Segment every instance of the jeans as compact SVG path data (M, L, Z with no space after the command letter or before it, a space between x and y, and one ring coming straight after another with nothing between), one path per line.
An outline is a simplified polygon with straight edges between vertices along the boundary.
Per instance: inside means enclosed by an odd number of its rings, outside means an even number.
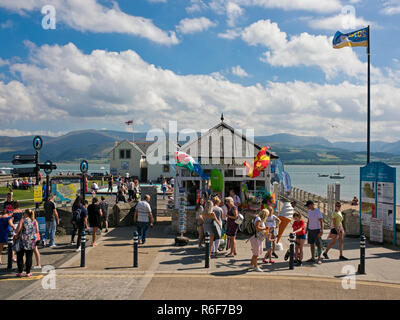
M71 238L71 242L74 242L75 236L78 230L78 227L75 222L72 222L73 229L72 232ZM78 235L79 237L79 234Z
M45 239L50 239L49 246L51 246L55 244L54 241L56 231L57 223L55 219L52 221L46 221L46 232Z
M29 274L31 270L32 264L32 260L33 250L26 250L22 248L18 253L17 251L17 259L18 273L22 273L23 272L24 262L24 254L26 257L25 265L26 269L26 273Z
M137 231L139 235L139 240L142 240L142 243L145 243L146 239L147 232L150 224L148 223L150 222L137 222Z

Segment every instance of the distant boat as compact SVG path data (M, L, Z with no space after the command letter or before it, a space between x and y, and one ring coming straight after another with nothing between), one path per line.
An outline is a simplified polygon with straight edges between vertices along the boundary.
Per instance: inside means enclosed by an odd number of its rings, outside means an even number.
M318 172L318 177L329 177L329 175L327 174L319 174Z
M344 179L345 177L345 176L340 174L340 171L338 166L338 172L333 174L334 175L330 175L330 179Z
M105 170L105 167L103 166L99 169L101 170Z

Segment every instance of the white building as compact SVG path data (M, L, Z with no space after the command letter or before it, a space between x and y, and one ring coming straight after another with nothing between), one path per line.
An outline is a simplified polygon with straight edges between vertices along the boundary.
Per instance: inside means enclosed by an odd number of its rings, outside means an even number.
M174 176L174 173L170 164L168 164L169 159L174 159L174 153L179 149L179 145L167 139L154 142L135 142L124 140L120 142L116 142L113 148L109 153L110 173L114 175L118 175L125 176L128 172L130 177L136 178L143 182L151 181L155 182L158 178L163 177L170 178Z

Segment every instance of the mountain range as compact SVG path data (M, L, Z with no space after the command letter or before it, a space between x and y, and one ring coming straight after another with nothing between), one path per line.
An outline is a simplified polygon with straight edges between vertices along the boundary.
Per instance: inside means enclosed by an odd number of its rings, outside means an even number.
M267 136L255 136L255 142L262 146L267 145L271 146L272 150L277 153L286 164L361 164L366 162L366 142L331 142L327 139L315 136L300 136L284 133ZM55 162L73 162L83 159L108 162L108 153L114 145L115 141L120 141L124 139L132 140L132 133L108 130L83 130L71 132L58 137L42 136L44 144L40 154L41 161L49 159ZM0 136L0 162L10 162L15 154L33 154L32 144L33 136L14 137ZM383 161L394 164L400 164L400 140L392 143L377 141L371 142L371 161ZM134 141L145 141L146 132L135 132Z

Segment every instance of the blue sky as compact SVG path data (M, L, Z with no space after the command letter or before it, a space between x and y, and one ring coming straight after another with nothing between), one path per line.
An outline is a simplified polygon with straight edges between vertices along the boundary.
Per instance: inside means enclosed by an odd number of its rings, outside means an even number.
M398 103L400 98L400 46L397 40L400 29L400 1L332 0L135 0L103 1L95 0L0 0L0 41L4 44L0 48L0 135L21 135L35 133L58 135L71 130L94 128L101 129L125 130L124 121L133 119L137 131L168 126L167 120L177 120L180 128L206 129L218 122L220 113L224 112L226 121L236 127L255 129L257 136L284 132L305 135L319 135L332 140L361 141L365 139L366 100L366 59L365 48L333 50L330 39L337 30L349 32L371 24L373 140L395 141L400 139L400 132ZM56 30L44 30L41 9L46 5L54 6L56 16Z

